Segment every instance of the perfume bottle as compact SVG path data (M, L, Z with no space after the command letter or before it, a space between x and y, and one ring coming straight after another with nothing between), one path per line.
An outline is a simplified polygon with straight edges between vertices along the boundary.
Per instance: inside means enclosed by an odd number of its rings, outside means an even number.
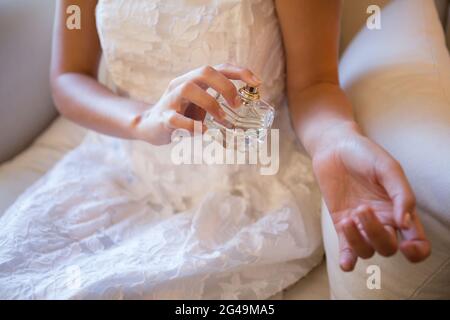
M221 107L226 115L223 119L217 119L207 112L204 122L208 129L218 129L221 133L224 139L239 139L244 142L246 146L254 146L265 141L267 134L273 123L275 113L275 109L268 103L261 99L258 87L254 87L246 85L237 90L241 99L241 104L236 108L231 107L223 97L217 93L215 97Z

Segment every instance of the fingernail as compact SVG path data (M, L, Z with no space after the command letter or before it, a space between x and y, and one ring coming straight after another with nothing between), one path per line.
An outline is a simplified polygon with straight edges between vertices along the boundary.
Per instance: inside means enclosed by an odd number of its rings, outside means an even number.
M411 227L411 223L412 219L411 220L411 215L410 213L406 213L404 216L403 221L403 228L408 229Z
M263 83L262 82L261 78L260 80L256 75L253 75L252 78L253 81L259 84Z
M354 224L357 226L361 224L362 224L362 223L358 216L355 216L351 218Z
M241 99L240 96L236 96L234 100L234 107L239 107L241 103Z
M347 259L345 258L341 258L339 263L342 270L346 272L350 271L351 269L351 262Z

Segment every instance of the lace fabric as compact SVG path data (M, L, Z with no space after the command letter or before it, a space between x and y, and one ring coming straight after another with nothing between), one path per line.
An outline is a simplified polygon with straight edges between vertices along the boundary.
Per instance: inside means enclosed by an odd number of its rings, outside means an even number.
M286 106L280 105L275 125L280 129L280 170L276 175L262 176L255 165L174 165L170 158L171 146L153 146L137 141L127 141L90 133L83 143L64 157L47 175L28 189L0 219L0 297L34 299L132 298L139 299L262 299L270 297L298 280L321 261L323 255L319 219L320 196L313 175L309 159L300 151L289 123ZM282 46L273 4L271 0L247 1L182 0L178 1L122 0L100 0L97 9L97 23L109 73L120 93L152 103L158 99L171 79L200 65L232 62L252 68L264 81L263 95L273 101L282 101L284 86Z
M262 88L266 99L279 103L284 89L284 59L279 27L273 2L269 0L213 0L209 1L199 0L166 1L160 0L140 0L130 1L100 0L97 9L97 24L104 53L112 80L120 90L135 98L151 103L155 103L167 87L170 80L193 69L207 64L214 65L227 62L248 67L264 80Z

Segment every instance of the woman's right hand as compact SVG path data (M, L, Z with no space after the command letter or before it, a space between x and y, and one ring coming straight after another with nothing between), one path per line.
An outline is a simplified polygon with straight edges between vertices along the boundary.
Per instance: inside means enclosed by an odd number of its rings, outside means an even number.
M215 117L222 119L225 115L218 102L211 95L206 92L207 88L212 88L224 97L230 106L236 107L241 103L236 88L230 79L243 81L252 86L257 86L262 83L250 70L229 64L222 64L214 67L206 66L194 70L172 80L157 104L147 110L138 117L134 124L134 128L135 132L134 137L139 140L143 140L156 145L167 144L171 142L171 138L172 132L176 129L185 129L192 133L194 132L194 125L196 121L202 121L207 111Z

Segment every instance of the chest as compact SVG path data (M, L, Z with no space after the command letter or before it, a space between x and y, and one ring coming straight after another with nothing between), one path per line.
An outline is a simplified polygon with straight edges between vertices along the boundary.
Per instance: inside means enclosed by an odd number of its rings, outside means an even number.
M197 56L201 61L206 55L210 56L212 51L219 52L226 48L234 48L239 51L243 51L253 44L259 33L264 33L265 28L276 20L272 0L135 0L131 1L119 0L100 0L97 7L97 21L99 32L104 44L112 41L116 47L122 44L130 50L134 49L140 52L167 55L169 50L179 54L188 51L194 53L190 56ZM238 58L239 52L235 52L234 58Z

